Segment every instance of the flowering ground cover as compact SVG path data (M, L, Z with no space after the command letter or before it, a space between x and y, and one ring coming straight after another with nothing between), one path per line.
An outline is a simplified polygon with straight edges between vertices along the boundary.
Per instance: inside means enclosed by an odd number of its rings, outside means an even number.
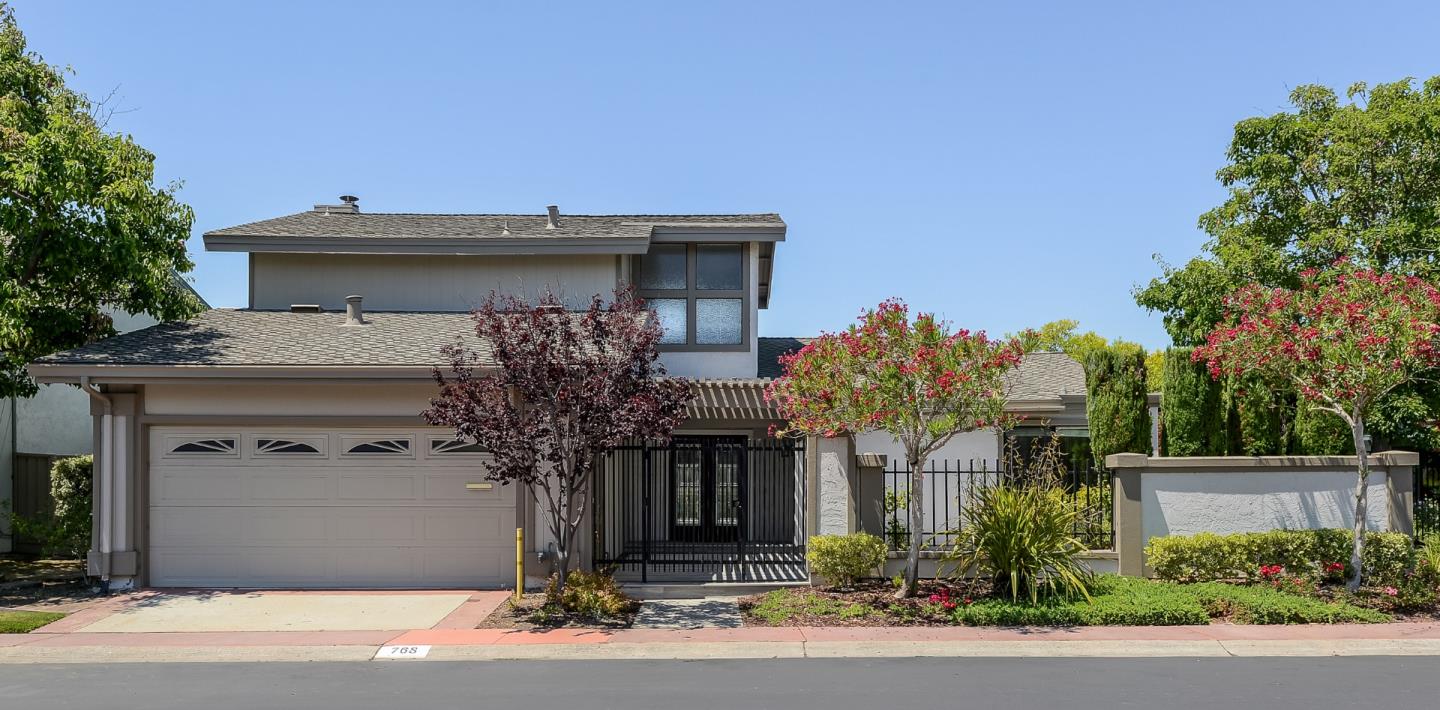
M987 581L945 582L923 582L920 596L896 600L889 582L870 582L851 589L792 588L744 598L739 603L748 625L760 626L918 626L937 625L1016 626L1191 625L1225 622L1244 624L1375 623L1394 620L1392 614L1357 604L1349 599L1306 596L1267 584L1234 584L1219 582L1184 584L1102 574L1091 585L1091 600L1052 598L1033 603L992 596Z

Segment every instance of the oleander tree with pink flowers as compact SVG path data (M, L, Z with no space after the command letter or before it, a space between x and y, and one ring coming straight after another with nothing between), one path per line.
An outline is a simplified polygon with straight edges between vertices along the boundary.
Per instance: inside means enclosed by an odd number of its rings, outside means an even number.
M923 519L926 464L931 456L958 434L988 428L1005 428L1010 422L1005 410L1007 395L1005 374L1020 363L1023 348L1017 339L996 340L979 331L952 330L950 324L927 312L912 316L904 302L893 298L863 312L858 322L842 332L823 334L798 351L781 359L785 374L768 385L767 398L775 403L788 424L778 433L832 437L879 430L889 432L903 448L912 475L907 489L910 527L909 546L901 597L913 596L917 586Z
M1293 382L1301 395L1318 408L1338 416L1350 427L1356 451L1365 452L1366 420L1377 400L1440 366L1440 289L1422 279L1359 269L1342 259L1328 269L1304 271L1299 289L1268 288L1253 284L1242 288L1226 299L1226 319L1208 335L1206 344L1195 350L1194 359L1206 361L1213 377L1257 373ZM1370 461L1358 456L1351 576L1346 585L1352 591L1360 587Z

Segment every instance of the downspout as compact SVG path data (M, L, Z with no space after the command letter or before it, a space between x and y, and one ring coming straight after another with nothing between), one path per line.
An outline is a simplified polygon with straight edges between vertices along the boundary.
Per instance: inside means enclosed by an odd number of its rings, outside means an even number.
M96 450L101 464L92 474L92 491L99 494L97 503L93 508L98 518L98 544L99 562L102 591L108 592L112 546L111 533L113 515L111 510L113 485L113 439L111 425L113 401L92 384L90 376L82 376L80 386L91 398L99 402L102 408L101 437Z

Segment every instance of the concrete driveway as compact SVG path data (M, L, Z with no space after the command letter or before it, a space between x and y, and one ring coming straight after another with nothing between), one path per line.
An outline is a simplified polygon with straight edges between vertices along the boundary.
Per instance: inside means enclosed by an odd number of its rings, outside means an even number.
M210 591L142 592L111 600L76 616L66 631L93 633L241 632L406 630L440 628L471 628L505 600L507 593L458 591L331 592L269 591Z

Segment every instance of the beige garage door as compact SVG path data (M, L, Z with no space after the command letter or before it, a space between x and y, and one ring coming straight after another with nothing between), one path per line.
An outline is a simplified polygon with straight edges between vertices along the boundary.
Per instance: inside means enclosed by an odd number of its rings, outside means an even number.
M496 587L514 577L515 487L487 483L482 476L487 456L435 429L154 428L149 440L150 583L155 586L329 588Z

